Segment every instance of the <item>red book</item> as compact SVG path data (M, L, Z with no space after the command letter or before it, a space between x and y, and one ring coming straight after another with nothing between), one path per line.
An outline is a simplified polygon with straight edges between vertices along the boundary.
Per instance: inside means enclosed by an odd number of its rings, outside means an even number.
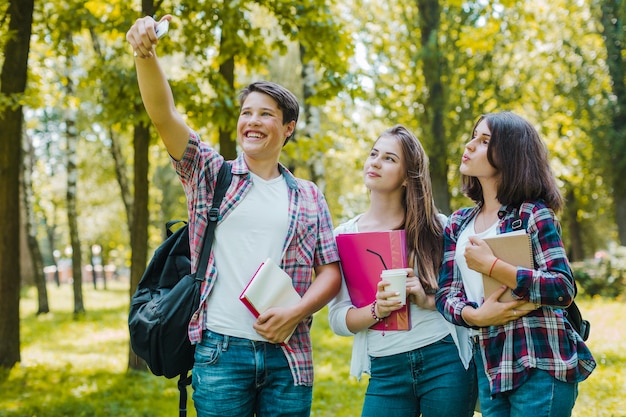
M294 289L291 277L278 266L272 259L269 258L261 264L242 293L239 298L254 316L257 317L271 307L289 307L298 303L301 298L297 291ZM283 342L287 343L291 335Z
M352 233L340 234L335 237L339 253L342 272L353 304L357 307L362 307L372 303L375 299L378 284L382 270L387 269L404 268L408 267L406 252L405 230L392 230L394 231ZM400 309L394 312L387 318L371 327L376 330L407 330L411 329L408 303Z

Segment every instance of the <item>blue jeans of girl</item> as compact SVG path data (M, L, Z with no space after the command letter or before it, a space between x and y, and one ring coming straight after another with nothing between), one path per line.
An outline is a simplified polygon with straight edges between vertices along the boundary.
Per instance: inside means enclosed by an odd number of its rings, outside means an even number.
M457 349L450 334L449 335L439 341L427 346L408 352L382 357L371 357L371 375L366 393L362 414L363 417L452 417L472 417L476 401L476 393L475 370L473 360L466 371L459 358Z
M483 417L570 417L577 397L577 383L569 383L560 381L556 379L546 371L535 368L531 370L530 377L517 389L498 394L492 398L490 394L489 382L483 366L482 356L477 344L475 345L474 354L474 360L476 364L481 413Z

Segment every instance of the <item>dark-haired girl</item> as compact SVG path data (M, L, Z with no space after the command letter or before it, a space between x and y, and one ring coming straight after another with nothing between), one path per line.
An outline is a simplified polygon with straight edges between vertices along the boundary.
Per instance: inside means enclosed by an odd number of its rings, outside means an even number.
M444 236L444 256L436 299L437 308L449 322L471 328L475 342L474 359L476 363L481 411L484 417L563 417L570 416L577 396L578 383L589 376L596 364L589 349L564 316L564 308L572 302L575 294L575 283L561 239L560 225L555 215L564 205L549 163L547 150L535 128L525 119L511 112L500 112L481 115L474 127L471 140L466 145L460 168L463 192L477 204L473 207L458 210L449 217ZM513 230L520 225L531 237L535 269L517 267L497 258L483 239ZM482 274L491 276L503 285L499 291L484 300L482 284ZM516 301L498 302L499 297L509 290ZM520 306L529 301L538 306L535 310L519 310Z

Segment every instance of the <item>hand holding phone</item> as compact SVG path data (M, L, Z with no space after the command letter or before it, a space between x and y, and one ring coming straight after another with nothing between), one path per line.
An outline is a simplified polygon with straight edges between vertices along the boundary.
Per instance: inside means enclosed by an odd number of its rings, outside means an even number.
M156 31L157 39L160 39L167 34L169 27L169 21L167 20L163 20L156 26L155 31Z

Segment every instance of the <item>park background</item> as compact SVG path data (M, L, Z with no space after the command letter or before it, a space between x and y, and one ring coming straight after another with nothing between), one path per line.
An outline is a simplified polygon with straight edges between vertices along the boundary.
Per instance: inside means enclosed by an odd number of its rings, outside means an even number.
M444 1L440 0L390 1L345 0L125 1L0 0L0 43L2 70L0 77L0 257L0 416L170 415L176 411L176 383L151 375L129 349L126 322L128 301L151 254L163 238L165 221L186 216L184 194L141 104L130 49L124 35L138 16L173 14L170 32L157 45L179 107L194 128L228 158L236 156L234 128L238 111L237 92L250 81L267 78L289 87L301 99L302 111L294 143L286 145L282 162L297 175L315 181L327 197L335 225L363 210L368 202L359 169L373 142L383 129L400 122L417 134L428 153L436 203L444 214L470 203L459 191L458 163L477 116L488 111L512 110L531 120L543 136L550 151L552 166L568 204L560 215L564 241L579 284L579 305L592 324L590 345L599 362L598 370L582 385L576 416L626 416L625 337L622 329L626 233L626 31L626 2L615 0ZM357 416L365 384L347 377L351 339L331 335L323 310L315 316L314 339L317 375L314 416Z

